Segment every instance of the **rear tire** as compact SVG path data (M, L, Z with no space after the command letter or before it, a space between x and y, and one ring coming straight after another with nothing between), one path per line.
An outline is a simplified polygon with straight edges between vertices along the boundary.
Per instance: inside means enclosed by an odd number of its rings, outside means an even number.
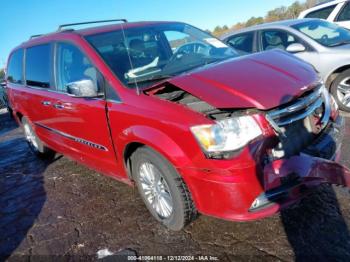
M183 229L186 225L196 218L197 212L190 193L185 183L172 165L163 157L153 150L147 147L140 147L135 151L131 157L132 174L142 199L153 217L170 229L176 231Z
M45 146L43 143L36 134L35 131L30 123L26 117L22 117L21 122L22 124L25 137L31 151L39 157L45 159L52 159L55 155L55 151Z
M347 112L350 112L350 69L348 69L338 75L332 83L331 86L330 91L337 103L340 109Z

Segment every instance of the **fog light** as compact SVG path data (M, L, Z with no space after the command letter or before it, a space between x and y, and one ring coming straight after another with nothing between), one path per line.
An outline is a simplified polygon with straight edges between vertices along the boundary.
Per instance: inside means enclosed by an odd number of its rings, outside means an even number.
M265 194L260 195L258 198L257 197L254 201L251 206L249 210L251 211L266 206L270 204L272 204L272 202L267 198Z

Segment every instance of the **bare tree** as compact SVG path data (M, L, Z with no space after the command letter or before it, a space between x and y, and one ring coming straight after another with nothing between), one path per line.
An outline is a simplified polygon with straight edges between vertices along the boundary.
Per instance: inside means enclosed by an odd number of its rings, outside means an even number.
M298 18L299 14L305 9L305 4L301 4L298 0L291 5L289 6L287 10L286 17L289 19L294 19Z

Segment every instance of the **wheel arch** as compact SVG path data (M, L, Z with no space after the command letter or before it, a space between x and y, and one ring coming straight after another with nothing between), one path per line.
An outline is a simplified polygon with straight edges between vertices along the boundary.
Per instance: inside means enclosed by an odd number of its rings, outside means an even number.
M331 85L338 75L346 70L350 69L350 64L345 64L347 65L343 65L331 71L325 79L327 79L326 80L325 84L328 89L330 89Z
M134 152L139 148L147 145L144 144L139 142L131 142L125 146L123 153L123 161L124 167L126 170L127 175L130 180L133 180L132 172L131 157Z
M166 134L157 129L145 126L138 126L132 128L127 132L122 133L128 133L130 137L125 138L127 142L122 150L123 164L129 178L132 180L132 172L130 163L132 154L139 148L145 146L150 148L162 156L168 161L176 168L190 164L190 159L177 143L171 138Z
M13 112L12 111L12 115L14 116L14 118L20 127L22 124L22 120L24 116L25 115L21 113L23 112L17 111Z

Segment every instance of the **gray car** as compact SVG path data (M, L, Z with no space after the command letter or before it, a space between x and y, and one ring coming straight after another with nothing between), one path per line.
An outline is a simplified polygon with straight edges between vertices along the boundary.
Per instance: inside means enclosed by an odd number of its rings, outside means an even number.
M278 48L293 54L313 65L322 78L342 110L350 112L350 31L337 25L324 20L314 19L301 19L297 20L287 20L255 26L221 36L221 39L235 49L239 54L243 55Z

